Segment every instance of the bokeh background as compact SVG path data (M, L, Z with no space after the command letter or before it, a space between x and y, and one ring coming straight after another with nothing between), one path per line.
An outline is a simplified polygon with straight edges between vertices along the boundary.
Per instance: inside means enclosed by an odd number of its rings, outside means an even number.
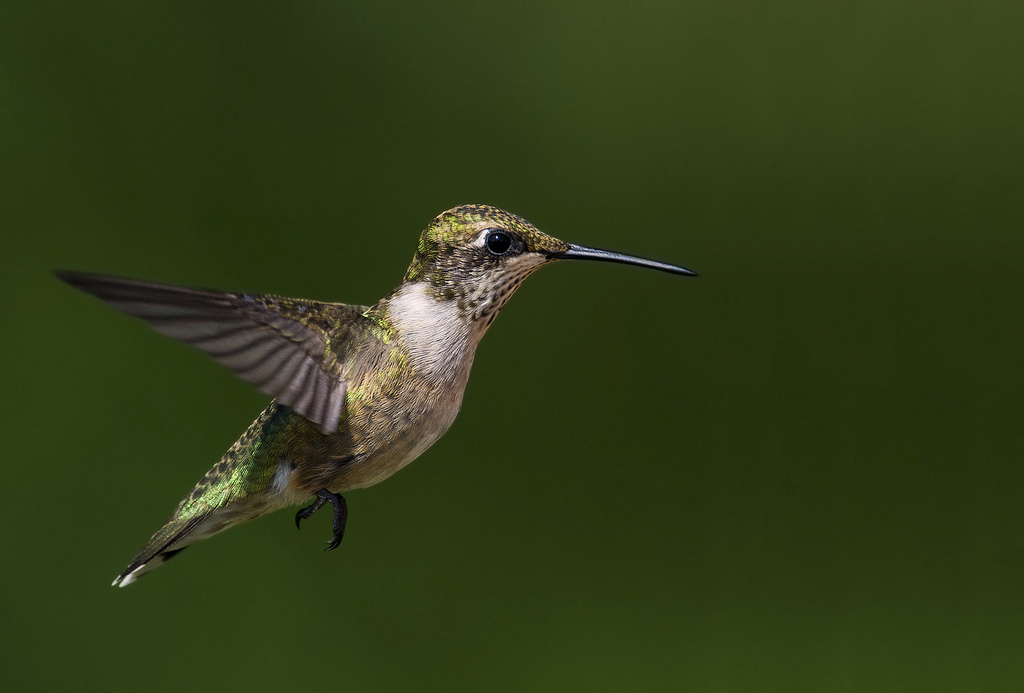
M627 2L4 3L0 8L0 158L4 380L0 670L7 690L285 690L300 686L350 690L627 691L1020 691L1024 685L1024 561L1021 288L1024 198L1024 6L1017 2L638 0ZM125 591L107 586L179 500L265 405L266 399L207 358L57 282L50 270L69 267L201 286L369 304L399 282L420 231L437 212L467 201L501 205L567 240L680 262L701 271L698 281L611 265L576 263L545 269L526 283L483 342L460 418L448 435L405 471L376 488L349 494L350 526L340 551L323 554L330 519L319 515L299 534L283 512L210 539Z

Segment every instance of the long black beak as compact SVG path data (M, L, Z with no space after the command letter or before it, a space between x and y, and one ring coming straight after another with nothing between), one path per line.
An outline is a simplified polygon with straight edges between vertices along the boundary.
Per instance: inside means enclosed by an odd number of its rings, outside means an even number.
M548 256L554 259L579 259L611 262L634 265L676 274L688 276L698 276L697 273L684 267L653 260L592 248L571 244L567 250L560 252L549 252Z

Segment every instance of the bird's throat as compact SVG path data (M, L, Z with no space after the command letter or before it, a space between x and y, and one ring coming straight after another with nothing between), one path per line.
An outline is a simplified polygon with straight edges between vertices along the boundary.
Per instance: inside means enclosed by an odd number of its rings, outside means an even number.
M388 299L388 317L396 333L402 348L407 351L410 365L422 374L432 378L446 380L458 375L467 374L471 366L476 346L483 334L484 327L469 318L459 306L457 301L435 298L426 282L406 283Z

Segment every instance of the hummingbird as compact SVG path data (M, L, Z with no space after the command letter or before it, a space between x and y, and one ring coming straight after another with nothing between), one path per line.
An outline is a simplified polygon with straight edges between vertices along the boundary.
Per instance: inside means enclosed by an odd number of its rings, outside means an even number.
M398 287L371 307L264 295L194 289L90 273L57 271L58 278L147 323L158 332L199 348L274 399L214 466L201 479L112 584L124 587L194 543L235 525L289 506L304 505L295 515L296 526L328 504L333 508L332 535L326 550L334 550L342 540L348 515L343 493L377 484L413 461L447 431L458 412L479 341L512 294L539 267L560 260L592 260L630 264L681 275L696 276L685 267L568 243L546 234L514 214L486 205L462 205L439 214L422 233L414 257Z

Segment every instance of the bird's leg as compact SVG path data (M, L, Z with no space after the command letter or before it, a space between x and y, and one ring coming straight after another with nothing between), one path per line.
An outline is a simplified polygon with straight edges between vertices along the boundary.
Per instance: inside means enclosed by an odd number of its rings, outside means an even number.
M340 494L332 493L325 489L321 489L315 494L317 499L310 505L298 511L295 517L296 526L301 530L301 521L309 518L326 503L330 503L334 507L333 524L333 536L325 550L329 551L335 549L342 541L347 519L347 505L345 500Z

